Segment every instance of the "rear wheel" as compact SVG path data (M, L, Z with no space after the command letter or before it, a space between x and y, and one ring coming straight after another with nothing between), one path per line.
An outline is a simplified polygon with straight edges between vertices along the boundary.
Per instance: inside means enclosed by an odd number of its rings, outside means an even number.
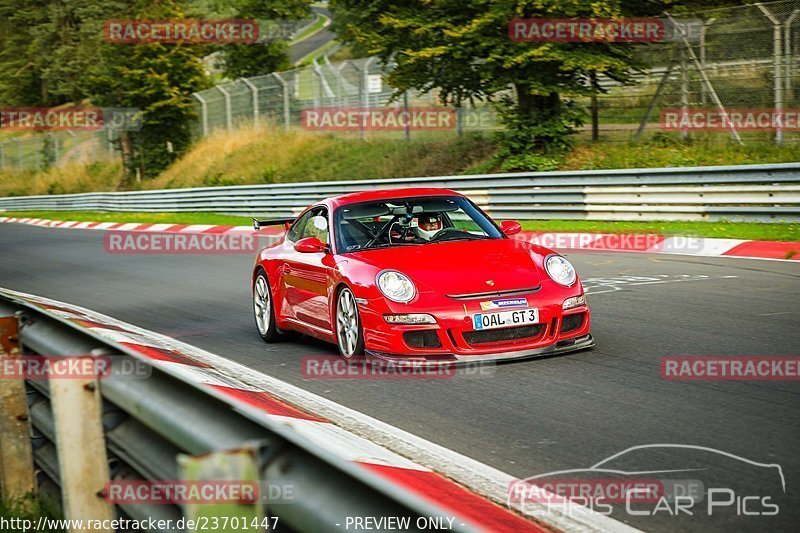
M282 336L275 323L275 318L274 307L268 280L264 272L260 271L256 277L253 292L253 303L256 326L260 336L266 342L274 342L280 339Z
M337 298L336 313L337 341L340 354L347 359L351 359L364 354L364 345L363 332L357 305L355 298L349 288L344 287L339 293Z

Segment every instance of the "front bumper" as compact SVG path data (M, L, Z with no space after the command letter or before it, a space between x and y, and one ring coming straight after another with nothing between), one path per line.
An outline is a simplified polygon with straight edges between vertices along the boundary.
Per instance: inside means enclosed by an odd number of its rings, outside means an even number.
M556 355L589 348L595 345L594 338L590 333L576 338L559 341L549 346L525 350L474 355L443 354L403 355L396 355L368 350L366 350L366 354L397 365L438 365L458 367L477 363L515 361L526 359Z
M378 298L363 301L359 304L364 332L366 353L386 361L426 365L449 364L466 364L475 362L515 360L559 354L591 347L595 343L590 333L590 312L586 304L563 312L562 305L565 299L582 293L581 287L568 289L544 282L540 288L517 296L516 299L525 299L524 305L517 304L516 308L538 308L539 319L537 324L494 329L474 330L473 318L476 313L492 312L485 308L487 298L456 299L433 293L423 294L409 304L397 304ZM404 325L386 323L384 316L384 314L427 313L435 318L436 324Z

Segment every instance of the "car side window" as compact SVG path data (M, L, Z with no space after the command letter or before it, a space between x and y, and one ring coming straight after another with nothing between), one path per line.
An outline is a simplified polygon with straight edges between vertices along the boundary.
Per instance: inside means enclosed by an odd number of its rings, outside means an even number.
M303 234L303 231L309 219L313 214L317 210L311 209L304 214L297 220L295 222L288 231L287 236L290 241L295 242L301 239Z
M310 212L311 216L306 223L303 229L301 238L314 237L318 238L320 241L327 244L329 231L328 232L327 209L323 208L315 209Z

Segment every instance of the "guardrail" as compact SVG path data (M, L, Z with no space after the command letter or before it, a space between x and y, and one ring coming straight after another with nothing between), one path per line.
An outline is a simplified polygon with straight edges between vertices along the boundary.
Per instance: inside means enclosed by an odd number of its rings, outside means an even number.
M113 519L115 515L136 519L172 520L172 526L188 513L197 516L198 507L146 503L110 505L103 490L107 481L149 481L191 479L192 468L212 475L193 479L230 480L252 480L260 486L292 486L293 501L211 506L216 519L230 518L279 519L281 531L344 531L347 516L412 516L410 530L415 530L416 517L455 517L454 531L476 531L473 521L448 511L365 468L312 443L308 436L290 425L273 422L252 405L214 392L214 387L201 387L187 376L191 368L178 372L162 359L150 357L130 347L132 332L114 328L113 324L88 323L79 329L69 320L79 317L86 323L89 317L76 308L53 302L45 304L1 290L0 295L0 359L7 360L35 354L65 361L67 355L95 361L102 357L111 361L111 370L100 379L73 376L69 379L0 379L0 483L4 502L49 488L62 496L62 507L67 519ZM150 371L146 379L131 378L123 369L143 364ZM101 325L124 340L112 342L95 332ZM266 528L219 527L218 531L250 530L262 532ZM225 385L225 376L218 373L215 379ZM34 483L34 462L37 470L38 483ZM112 531L104 526L91 531Z
M0 210L16 211L37 210L135 211L144 212L210 212L252 216L292 216L311 203L328 196L356 191L410 186L451 188L464 193L496 218L546 219L643 220L719 220L792 222L800 220L800 163L704 167L494 174L351 181L317 182L143 191L95 193L0 198Z

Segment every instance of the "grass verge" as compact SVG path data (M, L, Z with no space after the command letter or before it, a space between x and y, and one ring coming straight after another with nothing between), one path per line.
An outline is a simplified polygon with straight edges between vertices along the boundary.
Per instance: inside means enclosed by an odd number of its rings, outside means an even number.
M684 235L688 236L753 240L791 241L800 242L800 224L794 223L697 222L637 222L543 220L521 222L525 231L562 232L625 233L654 233L668 235ZM35 218L58 220L101 222L201 224L250 226L252 218L209 213L187 213L93 212L61 211L31 211L29 212L0 212L0 216Z
M558 232L619 233L652 233L664 235L682 235L698 237L800 242L800 223L762 223L728 222L641 222L543 220L541 221L522 221L523 229L529 231Z
M302 130L284 131L277 126L258 128L247 126L229 132L219 129L193 145L192 149L157 177L128 185L123 182L121 165L118 160L105 160L89 164L71 163L47 170L22 172L10 169L0 170L0 196L40 195L135 189L153 189L298 182L399 178L498 172L496 148L490 133L468 133L459 138L452 132L412 132L410 142L405 141L403 132L370 132L364 140L357 134L320 134ZM791 162L800 160L800 146L794 143L779 147L763 142L740 146L727 142L701 142L681 143L670 137L664 136L643 143L613 142L590 143L582 141L560 161L559 170L586 170Z
M764 141L741 146L725 141L713 141L689 143L682 143L675 137L664 136L645 142L637 143L627 142L581 143L568 153L558 170L591 170L635 168L680 167L761 164L795 162L800 160L800 148L794 143L779 147Z
M317 12L315 20L312 25L307 28L302 32L291 40L288 44L290 46L298 43L309 37L322 29L328 19L328 18L318 13Z

